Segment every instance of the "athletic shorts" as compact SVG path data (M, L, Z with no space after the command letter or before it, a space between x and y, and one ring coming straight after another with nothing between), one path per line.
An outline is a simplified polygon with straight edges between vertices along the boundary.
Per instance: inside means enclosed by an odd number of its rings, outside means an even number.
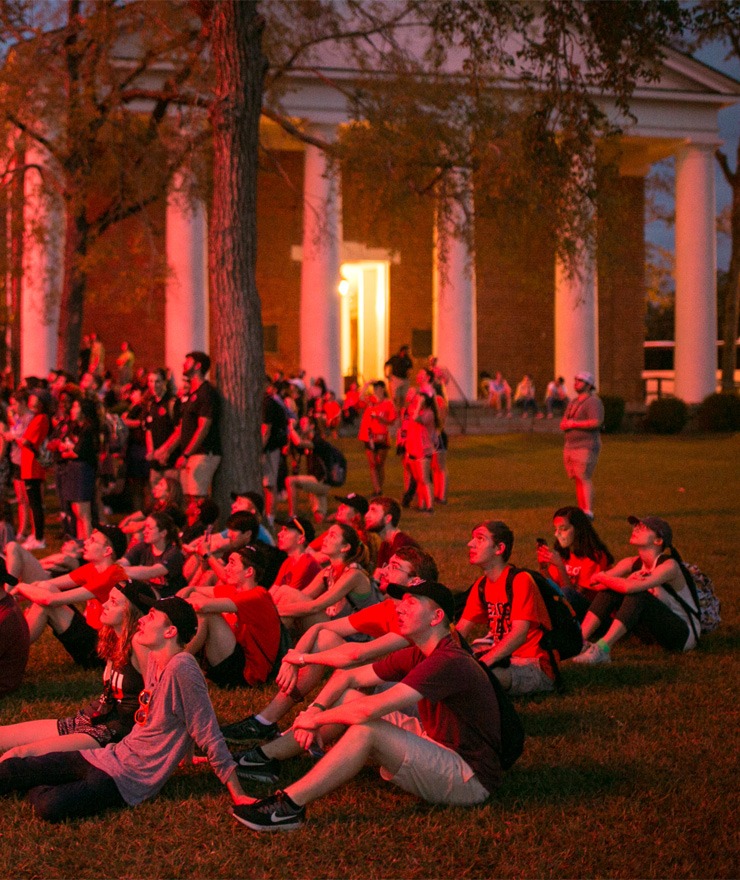
M460 755L451 749L432 740L426 735L419 719L400 712L392 712L382 718L405 732L405 751L401 766L395 775L381 766L380 773L382 778L431 803L440 803L458 805L469 805L482 803L489 797L489 793L476 777L474 771Z
M590 479L595 469L598 460L599 450L594 451L587 449L572 449L564 448L564 464L567 476L571 479Z
M263 482L264 489L265 488L274 490L277 486L279 469L281 457L281 449L277 448L268 452L264 452L262 458Z
M512 685L508 693L512 695L521 695L539 692L548 692L554 690L554 681L542 669L539 662L536 658L512 658L508 668L511 675Z
M239 687L245 687L249 686L244 678L245 656L242 646L237 642L231 654L215 666L209 666L206 671L206 677L219 687L229 689Z
M86 669L99 668L105 666L104 661L97 655L98 632L86 622L79 609L73 608L73 618L67 630L61 634L51 629L55 636L76 663Z

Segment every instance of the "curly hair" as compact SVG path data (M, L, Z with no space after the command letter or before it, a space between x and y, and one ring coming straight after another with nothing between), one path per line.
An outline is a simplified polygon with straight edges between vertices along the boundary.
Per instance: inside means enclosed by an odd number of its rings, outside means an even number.
M138 623L143 614L134 604L127 600L120 636L110 625L103 625L99 632L97 650L98 655L106 662L110 661L114 667L120 669L129 662L132 650L132 640L138 629Z

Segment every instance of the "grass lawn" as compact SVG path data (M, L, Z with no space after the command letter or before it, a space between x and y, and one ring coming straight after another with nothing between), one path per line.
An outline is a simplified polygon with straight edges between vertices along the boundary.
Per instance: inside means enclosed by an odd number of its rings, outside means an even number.
M58 827L40 823L23 798L4 798L0 831L0 874L4 877L193 877L471 878L514 877L738 877L738 716L737 705L740 578L733 542L740 531L738 466L740 437L656 438L607 436L596 476L596 527L617 558L628 554L626 515L656 513L671 522L678 550L712 576L722 601L723 626L687 656L674 656L629 640L617 647L612 665L592 668L565 666L566 694L519 701L528 737L525 753L488 804L475 809L433 808L379 780L376 771L368 768L351 784L309 807L306 828L290 834L258 835L237 824L229 814L229 796L205 766L179 771L157 799L138 808ZM455 588L467 587L478 573L468 566L465 546L472 525L484 518L504 518L516 533L513 561L534 566L535 536L550 537L553 509L572 502L573 492L562 471L560 439L545 435L453 438L450 456L451 492L449 505L428 518L409 510L401 522L439 561L442 580ZM75 670L53 638L46 634L34 648L24 688L0 706L0 723L68 714L99 688L98 675ZM211 690L218 717L229 722L264 704L271 688L233 693ZM369 481L357 442L342 441L351 464L347 491L369 492ZM399 497L400 465L389 459L388 493ZM301 758L285 767L285 782L298 777L309 764Z

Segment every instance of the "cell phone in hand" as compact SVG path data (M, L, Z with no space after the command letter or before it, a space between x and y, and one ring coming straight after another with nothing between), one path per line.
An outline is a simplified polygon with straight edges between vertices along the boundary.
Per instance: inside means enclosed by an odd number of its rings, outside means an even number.
M536 538L536 544L538 547L547 546L547 540L541 537L537 537L539 538Z

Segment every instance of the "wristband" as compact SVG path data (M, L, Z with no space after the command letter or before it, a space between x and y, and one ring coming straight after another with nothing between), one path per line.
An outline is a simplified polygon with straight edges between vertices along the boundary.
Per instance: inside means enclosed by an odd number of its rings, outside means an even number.
M327 711L327 707L326 707L319 703L314 701L309 707L310 708L316 708L320 710L318 711Z

